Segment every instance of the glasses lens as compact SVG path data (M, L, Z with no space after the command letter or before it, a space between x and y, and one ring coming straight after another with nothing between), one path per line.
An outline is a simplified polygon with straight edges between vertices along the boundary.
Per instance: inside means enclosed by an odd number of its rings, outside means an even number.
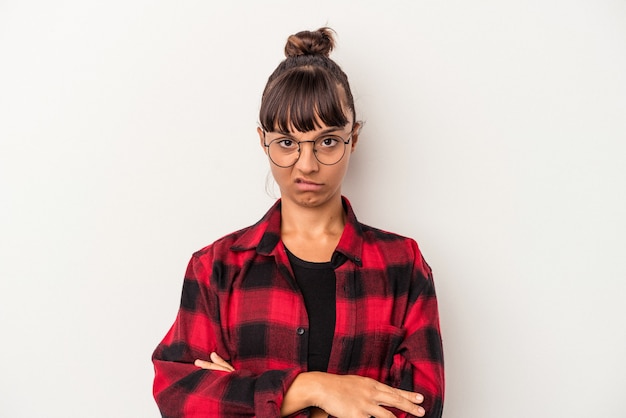
M326 165L331 165L335 164L341 160L345 152L346 145L341 137L329 136L320 138L315 141L315 155L319 162Z
M268 151L270 159L277 165L281 167L288 167L295 164L299 157L299 144L295 141L283 138L281 139L274 140L269 144Z

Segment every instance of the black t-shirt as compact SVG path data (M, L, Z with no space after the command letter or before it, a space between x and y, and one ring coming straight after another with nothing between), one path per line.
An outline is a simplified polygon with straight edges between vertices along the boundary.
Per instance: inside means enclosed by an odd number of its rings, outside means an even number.
M340 254L336 253L331 262L311 262L300 259L287 250L288 257L295 275L296 281L302 293L309 320L308 371L327 371L334 335L336 311L336 278L334 269L343 263L346 259Z

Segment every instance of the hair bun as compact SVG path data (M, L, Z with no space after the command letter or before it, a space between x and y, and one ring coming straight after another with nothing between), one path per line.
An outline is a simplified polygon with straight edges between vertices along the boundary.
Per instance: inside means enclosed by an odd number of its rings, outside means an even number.
M324 26L316 31L302 31L290 36L287 41L285 48L285 54L287 58L304 55L321 55L325 57L329 57L331 51L333 50L335 42L333 36L333 30Z

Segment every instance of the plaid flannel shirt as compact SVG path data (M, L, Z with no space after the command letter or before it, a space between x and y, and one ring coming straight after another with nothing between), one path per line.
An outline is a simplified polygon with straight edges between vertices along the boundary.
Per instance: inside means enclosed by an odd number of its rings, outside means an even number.
M297 375L307 370L308 320L303 299L297 287L280 235L280 199L257 224L224 237L194 254L189 263L184 280L180 308L174 324L153 353L155 371L154 396L164 418L238 416L278 417L284 395ZM367 226L358 222L346 197L342 200L348 217L337 250L348 259L336 269L336 325L328 369L329 373L367 376L394 387L423 393L427 418L442 417L444 382L443 356L436 297L431 271L414 240ZM213 350L233 365L237 371L230 373L200 369L193 365L195 359L208 359ZM305 409L292 416L307 416ZM397 416L407 416L403 412L394 410Z

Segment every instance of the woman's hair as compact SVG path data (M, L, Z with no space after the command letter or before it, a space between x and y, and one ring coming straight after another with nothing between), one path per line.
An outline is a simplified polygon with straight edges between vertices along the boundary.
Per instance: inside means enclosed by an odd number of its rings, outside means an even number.
M335 45L333 30L325 27L314 31L302 31L288 37L285 49L286 58L281 62L269 78L263 93L260 110L260 123L263 130L288 132L294 129L301 132L306 132L319 128L319 123L334 127L342 127L356 118L353 98L346 74L329 56ZM343 111L351 111L353 115L346 115Z

